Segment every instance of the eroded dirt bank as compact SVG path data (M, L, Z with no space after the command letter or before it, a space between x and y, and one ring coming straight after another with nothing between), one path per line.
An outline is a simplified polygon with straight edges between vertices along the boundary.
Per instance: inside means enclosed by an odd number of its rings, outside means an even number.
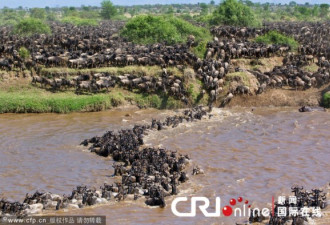
M235 96L226 107L240 106L243 107L264 107L271 106L282 107L284 106L297 107L305 105L312 106L318 106L322 105L322 94L330 90L330 86L328 85L321 88L312 88L304 91L285 88L279 89L270 89L259 95L252 96L246 95Z

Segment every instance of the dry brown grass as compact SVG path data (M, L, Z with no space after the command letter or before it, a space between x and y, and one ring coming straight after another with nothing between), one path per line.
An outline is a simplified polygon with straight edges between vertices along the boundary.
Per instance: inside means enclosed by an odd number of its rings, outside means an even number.
M113 75L134 74L132 75L143 76L154 76L156 77L161 76L162 72L162 68L159 66L126 66L124 67L104 67L100 68L82 69L63 68L59 67L49 68L43 68L41 71L41 75L46 76L55 76L53 75L65 76L63 75L72 76L77 75L78 73L82 74L99 73L108 73ZM167 70L168 73L181 77L183 76L183 72L178 69L179 68L173 67L168 67Z

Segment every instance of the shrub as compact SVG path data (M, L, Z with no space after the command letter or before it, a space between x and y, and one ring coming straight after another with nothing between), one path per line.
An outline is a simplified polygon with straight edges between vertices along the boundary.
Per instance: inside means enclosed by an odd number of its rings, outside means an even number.
M217 25L222 24L226 25L243 26L259 26L260 22L257 18L254 13L248 6L243 4L241 1L233 0L224 0L214 12L210 22L213 25Z
M167 42L168 44L181 43L185 43L189 35L194 35L197 41L203 40L206 38L210 38L211 36L208 30L204 28L197 27L190 23L181 19L170 16L159 16L145 15L141 15L133 18L129 21L121 31L121 35L134 42L144 44L149 44L163 42Z
M122 36L133 42L141 44L146 44L161 43L166 42L167 44L184 43L186 42L189 35L194 35L197 45L191 49L198 57L203 58L205 54L207 41L211 40L211 35L207 29L200 27L195 26L192 24L182 19L171 16L163 16L143 15L139 15L129 20L129 21L122 30L121 33Z
M327 4L320 4L320 16L323 17L327 17L329 10L330 6Z
M329 108L330 108L330 91L326 92L323 96L323 103L324 107Z
M260 36L255 39L256 42L268 44L278 44L287 45L294 49L295 49L298 47L298 43L294 38L286 36L276 31L270 31L264 35Z
M192 49L192 52L198 57L202 59L204 58L207 50L207 46L208 40L202 40L200 41L199 41L197 46Z
M30 57L30 52L25 47L21 47L18 52L19 52L19 56L23 59L25 60L26 59Z
M65 17L61 20L63 24L64 23L68 23L73 24L77 26L94 26L98 25L98 23L96 19L89 19L81 18L73 16L68 16L70 17Z
M49 26L40 20L38 19L31 18L27 18L20 21L14 28L14 33L24 36L29 36L35 34L47 34L51 33L51 30Z

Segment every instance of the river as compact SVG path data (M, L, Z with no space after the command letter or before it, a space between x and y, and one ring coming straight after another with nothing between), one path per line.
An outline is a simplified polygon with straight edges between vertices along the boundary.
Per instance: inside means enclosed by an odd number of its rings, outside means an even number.
M145 139L146 145L161 146L185 154L189 154L192 160L191 165L198 165L205 171L204 175L190 176L190 180L179 188L180 192L178 196L204 196L211 199L210 211L214 211L215 196L221 197L221 206L229 205L229 199L241 197L254 207L270 207L272 196L289 195L291 185L298 184L308 189L322 187L330 181L330 112L301 113L295 108L255 108L252 112L251 108L233 108L213 111L214 117L194 123L184 123L173 129L151 132ZM175 112L169 111L126 109L117 109L105 112L60 114L0 114L0 193L9 199L22 201L26 193L32 193L36 190L44 190L60 194L69 194L76 185L84 184L99 187L105 182L112 183L112 160L95 155L79 144L83 139L101 135L108 130L114 130L151 121L151 118L162 118ZM195 218L177 218L171 211L171 203L174 197L169 197L165 209L145 206L142 198L135 202L126 201L76 210L55 212L62 215L107 215L107 224L232 224L243 219L232 217L205 218L199 211ZM190 209L190 203L180 203L179 210L187 213Z

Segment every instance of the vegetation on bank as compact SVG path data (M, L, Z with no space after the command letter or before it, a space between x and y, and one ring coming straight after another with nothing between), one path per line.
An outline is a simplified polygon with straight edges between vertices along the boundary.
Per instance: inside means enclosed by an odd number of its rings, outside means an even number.
M126 104L132 104L141 107L151 107L159 109L171 109L183 107L183 103L169 95L161 93L150 94L135 92L131 92L118 88L113 89L108 93L103 93L80 95L75 94L73 91L65 91L53 93L39 88L27 83L21 84L15 84L9 85L1 84L0 93L0 113L59 113L100 111Z
M72 16L67 16L69 17L65 17L60 21L63 23L67 23L72 24L78 26L96 26L98 25L98 21L95 19L91 19L83 18Z
M211 36L208 30L204 28L195 26L192 24L182 19L171 16L141 15L131 19L125 26L121 32L121 36L125 37L131 41L142 44L147 44L160 43L165 42L169 44L182 43L186 42L189 35L193 35L197 41L202 40L206 38L210 38Z
M213 25L218 25L222 24L225 25L242 26L246 26L253 27L261 25L261 22L260 22L255 14L249 6L245 5L242 1L234 0L224 0L219 6L213 13L212 17L210 19L210 23Z
M323 106L327 108L330 108L330 91L326 92L323 96Z
M319 68L317 64L315 63L312 63L312 64L301 67L303 68L301 69L307 72L310 72L314 73L318 71Z
M41 20L33 18L22 19L17 25L15 25L13 32L16 34L23 36L30 36L36 34L50 34L51 32L51 30L49 26Z
M232 73L228 73L226 76L226 80L228 81L232 81L237 80L238 77L240 81L241 80L244 85L249 86L250 86L250 81L246 73L247 72L234 72Z
M203 58L206 50L206 45L209 40L211 40L211 35L208 29L201 27L196 26L182 19L171 16L140 15L135 17L128 21L128 22L122 30L121 33L122 36L133 42L141 44L148 44L161 43L165 42L168 44L185 43L190 35L194 35L196 44L192 49L195 54L201 58Z
M113 5L112 1L106 0L98 6L90 6L72 7L52 8L48 7L42 8L34 8L28 9L21 7L14 9L4 8L0 10L0 25L15 25L25 18L33 18L45 21L60 21L66 17L75 17L95 20L110 19L126 20L137 15L154 14L179 17L191 22L202 22L205 24L212 22L216 24L223 23L237 24L241 19L243 23L238 26L244 26L244 24L255 24L246 19L251 18L259 23L262 21L322 21L330 19L330 9L329 4L314 4L306 2L305 4L298 4L292 1L288 4L276 4L267 2L263 3L253 2L249 0L229 0L221 1L221 5L215 4L220 1L212 1L208 4L204 3L194 4L142 5L124 6ZM237 4L244 13L237 14ZM233 6L226 11L223 11L226 5Z
M289 37L280 33L276 31L269 31L269 32L263 35L256 38L255 39L256 42L268 44L276 44L287 45L291 47L292 49L296 49L298 47L298 43L293 37Z
M25 60L29 58L30 57L30 53L28 49L24 47L20 47L19 51L18 52L20 57Z

